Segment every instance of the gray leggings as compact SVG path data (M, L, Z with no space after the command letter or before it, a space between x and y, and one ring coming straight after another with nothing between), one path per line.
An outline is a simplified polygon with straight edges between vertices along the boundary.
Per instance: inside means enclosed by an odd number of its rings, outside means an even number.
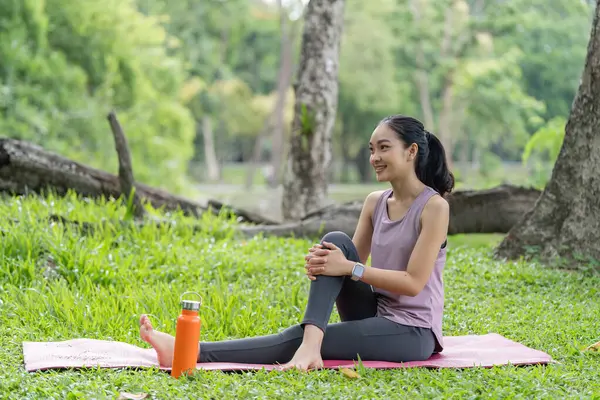
M426 360L433 354L435 343L431 329L402 325L376 315L377 305L376 297L370 286L360 281L356 282L346 277L319 276L311 282L308 302L302 323L288 328L277 334L215 342L201 342L199 362L224 362L270 364L281 364L289 362L302 342L305 324L312 324L325 331L321 351L321 355L324 360L357 360L359 356L363 361L376 360L395 362L404 362L414 360ZM341 232L331 232L324 236L323 240L336 244L344 253L347 259L354 261L360 260L351 238ZM334 301L342 322L328 324L333 307Z

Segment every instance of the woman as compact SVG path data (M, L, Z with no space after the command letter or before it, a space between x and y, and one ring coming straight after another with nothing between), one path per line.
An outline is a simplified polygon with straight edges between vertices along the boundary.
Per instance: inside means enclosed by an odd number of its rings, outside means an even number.
M353 239L340 232L331 232L324 236L321 243L313 246L305 258L307 275L311 280L309 297L303 322L278 334L217 342L200 342L198 362L228 362L270 364L283 364L282 368L298 368L304 370L323 367L323 359L356 360L359 356L363 361L374 360L401 362L426 359L443 349L442 322L444 295L442 273L446 258L446 238L449 221L449 206L443 196L453 190L454 178L447 166L445 152L439 140L423 128L422 122L410 117L398 115L384 118L372 133L370 142L371 162L378 180L390 182L391 189L369 193L363 206ZM142 314L140 321L140 336L155 348L161 365L171 366L174 342L173 336L153 330L148 317ZM335 301L342 323L327 324ZM363 267L370 254L372 267Z

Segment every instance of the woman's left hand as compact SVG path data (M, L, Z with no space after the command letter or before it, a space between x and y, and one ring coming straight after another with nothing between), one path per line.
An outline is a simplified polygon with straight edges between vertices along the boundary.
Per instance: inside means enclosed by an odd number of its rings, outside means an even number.
M323 242L323 248L314 251L305 257L306 262L305 267L308 275L314 277L318 275L335 276L351 275L351 269L353 264L349 262L340 249L332 243L328 242Z

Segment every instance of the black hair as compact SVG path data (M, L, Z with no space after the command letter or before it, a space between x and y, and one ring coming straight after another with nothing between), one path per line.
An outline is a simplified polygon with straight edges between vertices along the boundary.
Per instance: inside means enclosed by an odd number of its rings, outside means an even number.
M417 176L421 182L437 191L442 197L451 192L454 187L455 181L452 172L449 170L443 145L435 135L427 131L421 121L411 117L402 115L395 115L384 118L379 124L385 124L394 131L407 148L413 143L417 144L418 148L417 158L415 164L415 171Z

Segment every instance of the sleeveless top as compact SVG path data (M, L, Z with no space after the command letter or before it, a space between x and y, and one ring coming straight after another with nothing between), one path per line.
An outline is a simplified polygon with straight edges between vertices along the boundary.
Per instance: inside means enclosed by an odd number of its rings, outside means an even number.
M427 185L413 202L404 217L398 220L390 220L386 202L392 193L392 188L383 192L374 209L372 220L374 229L371 248L371 266L375 268L402 271L406 271L410 257L420 232L420 217L423 209L430 198L439 193ZM446 246L442 246L439 250L435 265L429 280L421 292L416 296L400 295L377 288L373 288L377 298L377 315L401 324L418 327L429 328L433 331L436 341L435 352L441 352L443 348L442 321L444 302L444 288L442 275L446 259Z

